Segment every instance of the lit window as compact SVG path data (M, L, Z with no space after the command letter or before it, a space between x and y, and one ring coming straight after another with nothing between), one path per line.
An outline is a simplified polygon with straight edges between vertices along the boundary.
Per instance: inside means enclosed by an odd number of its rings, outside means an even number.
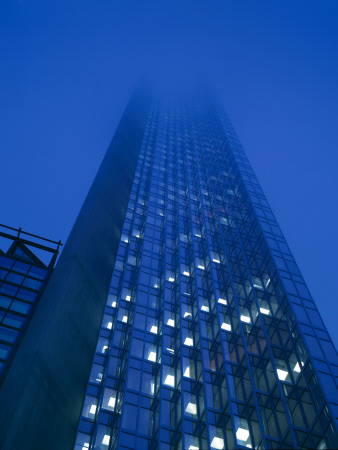
M248 440L249 436L249 431L247 429L239 428L238 428L236 432L236 438L239 440L244 441L244 442Z
M219 298L218 301L218 303L225 305L227 305L227 301L225 299Z
M167 349L167 350L169 353L174 354L174 349L168 348Z
M112 408L114 408L115 407L116 399L117 398L111 397L110 398L108 402L108 406Z
M107 344L106 346L105 344L102 348L102 353L105 353L108 348Z
M129 255L127 260L128 264L132 265L136 265L137 261L137 260L136 256L132 255Z
M199 450L199 447L193 446L195 445L190 445L188 449L189 450Z
M116 307L117 303L116 301L117 297L115 294L109 293L108 297L107 304L108 305L114 308Z
M175 321L172 319L168 319L167 324L169 326L174 327L175 325Z
M170 282L174 282L176 280L172 277L169 277L168 281Z
M190 273L187 271L183 271L183 275L188 276L190 276Z
M253 277L253 284L254 288L262 290L263 288L262 284L260 279L256 277Z
M183 375L188 378L190 378L190 368L188 365L185 370Z
M270 314L270 310L269 310L265 308L260 308L260 312L263 314L268 315Z
M204 270L205 270L205 269L204 265L199 264L198 267L199 269Z
M150 330L151 333L157 334L158 329L157 326L153 325Z
M218 437L214 437L211 443L211 448L213 448L221 450L224 448L224 441L223 439Z
M228 223L227 219L224 217L220 217L220 222L225 225L229 224Z
M184 342L184 345L189 346L193 346L193 339L188 337L187 337Z
M103 375L102 369L103 369L101 365L95 364L93 364L90 376L89 381L95 383L101 383Z
M250 317L243 315L241 315L240 318L241 321L246 323L250 323L251 321Z
M168 374L165 379L164 384L168 385L172 387L174 387L175 383L175 379L173 375L170 375Z
M214 262L218 264L220 263L220 260L217 258L214 258L212 259L213 261Z
M108 447L110 440L110 436L108 435L104 435L102 442L103 445L107 445Z
M112 329L113 321L113 317L110 315L104 314L102 321L102 326L103 328Z
M148 360L154 362L156 362L156 352L152 351L151 350L148 356Z
M82 413L83 416L88 418L90 419L94 419L96 413L97 407L97 398L90 395L86 395L84 402Z
M124 315L122 319L122 322L127 323L128 319L128 316L126 315Z
M297 362L293 370L298 373L302 372L301 371L301 369L299 363Z
M204 305L202 305L201 308L201 310L205 312L209 312L209 307Z
M277 369L277 373L278 377L281 381L283 381L287 378L288 374L288 372L284 370L280 369Z
M227 323L223 322L221 326L221 328L227 331L231 331L231 325Z
M129 302L131 299L131 291L129 289L125 288L123 288L121 296L122 299Z
M190 413L188 414L196 415L197 413L197 408L196 404L189 402L185 410L185 412Z
M188 318L192 317L192 314L188 312L185 312L183 316L184 318Z
M151 278L151 282L154 288L157 289L160 287L160 281L158 277L152 276Z
M180 240L183 242L187 243L188 241L188 236L186 234L182 233L180 233Z

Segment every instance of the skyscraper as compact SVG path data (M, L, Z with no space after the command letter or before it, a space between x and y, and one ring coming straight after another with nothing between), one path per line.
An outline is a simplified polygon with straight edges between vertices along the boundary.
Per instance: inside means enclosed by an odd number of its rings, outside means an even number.
M338 376L337 353L263 193L228 119L219 104L205 96L151 100L147 93L139 92L130 102L66 245L44 296L43 308L37 311L9 373L6 393L0 391L0 398L10 411L0 417L7 429L2 440L5 449L26 439L29 447L91 449L179 449L190 450L248 448L333 448L337 446ZM26 417L29 406L38 396L38 405L33 407L32 417ZM28 382L17 367L28 367ZM32 361L28 361L24 351L33 347ZM44 319L43 332L37 329ZM23 383L19 393L14 389Z
M221 110L203 97L192 103L170 101L154 104L147 121L130 197L81 415L75 449L92 448L153 448L193 450L211 448L332 448L335 438L335 411L338 396L333 375L338 362L335 350L268 204L229 122Z

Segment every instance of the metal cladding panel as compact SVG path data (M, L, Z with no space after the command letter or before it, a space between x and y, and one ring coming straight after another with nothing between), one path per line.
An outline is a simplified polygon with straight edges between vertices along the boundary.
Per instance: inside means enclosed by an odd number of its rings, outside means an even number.
M73 228L61 256L0 391L0 445L2 449L24 448L29 449L67 449L72 447L85 391L119 241L139 153L147 120L149 100L145 92L139 90L130 101Z

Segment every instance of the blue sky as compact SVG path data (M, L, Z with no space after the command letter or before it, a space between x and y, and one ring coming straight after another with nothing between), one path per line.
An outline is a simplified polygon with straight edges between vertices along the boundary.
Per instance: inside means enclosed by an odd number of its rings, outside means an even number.
M2 0L0 7L0 139L1 145L0 162L1 222L53 239L65 241L93 179L131 92L141 77L154 84L180 76L192 81L201 70L217 90L230 117L336 345L338 341L337 319L338 305L337 263L338 245L337 117L338 109L338 2L334 1L167 1L83 1Z

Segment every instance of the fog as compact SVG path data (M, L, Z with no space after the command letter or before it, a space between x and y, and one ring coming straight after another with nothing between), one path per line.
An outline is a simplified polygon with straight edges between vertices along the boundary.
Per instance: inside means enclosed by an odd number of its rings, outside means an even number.
M184 1L80 1L2 0L0 7L0 64L1 222L52 239L65 241L86 195L130 95L140 80L146 80L151 87L158 90L181 83L196 83L201 79L206 80L218 94L226 109L334 341L338 342L336 325L338 288L336 281L338 248L337 175L338 160L337 141L338 84L337 31L338 3L334 1Z

